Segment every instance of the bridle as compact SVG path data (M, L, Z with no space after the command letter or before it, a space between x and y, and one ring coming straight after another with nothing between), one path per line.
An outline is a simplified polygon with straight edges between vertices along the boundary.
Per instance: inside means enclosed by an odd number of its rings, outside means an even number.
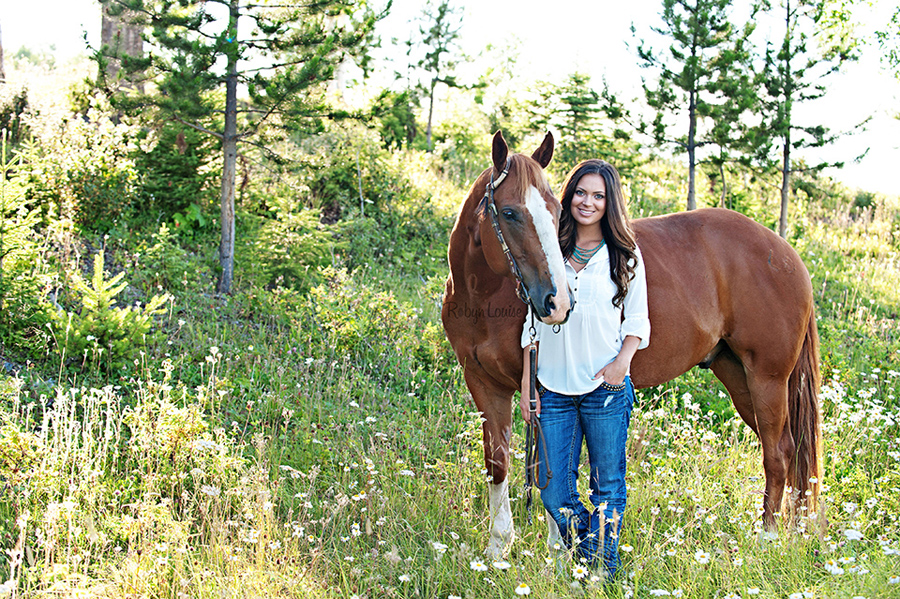
M495 181L492 168L490 181L486 186L485 195L483 199L486 203L486 210L490 218L493 229L507 260L510 270L515 277L517 285L516 291L520 300L534 309L529 293L523 279L522 274L508 245L505 240L500 227L497 209L494 200L494 192L508 175L510 166L510 159L507 158L506 164Z
M483 199L486 203L486 209L496 236L506 257L510 270L516 278L518 297L527 305L531 306L531 324L529 328L530 342L529 360L530 366L530 387L529 408L530 422L526 424L526 435L525 490L527 519L530 526L532 522L532 488L536 486L541 490L545 488L553 474L548 466L544 487L538 484L541 463L538 457L538 444L542 446L545 456L547 456L546 441L539 418L536 413L537 397L537 381L536 370L537 354L535 342L536 335L535 322L535 309L519 268L505 240L500 227L496 205L494 201L494 192L508 175L510 164L508 157L505 166L495 181L492 168L490 181L486 186L486 191Z

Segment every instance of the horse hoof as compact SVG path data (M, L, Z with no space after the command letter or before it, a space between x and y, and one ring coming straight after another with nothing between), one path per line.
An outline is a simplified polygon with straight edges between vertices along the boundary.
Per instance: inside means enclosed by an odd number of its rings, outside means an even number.
M491 538L487 547L485 550L485 555L490 559L494 560L502 558L509 550L513 541L514 535L510 535L508 539L503 539L496 537Z

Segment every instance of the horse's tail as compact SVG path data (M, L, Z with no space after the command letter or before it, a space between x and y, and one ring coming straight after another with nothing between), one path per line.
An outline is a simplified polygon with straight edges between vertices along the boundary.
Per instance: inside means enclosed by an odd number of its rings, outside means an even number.
M822 443L821 422L818 397L820 382L819 355L819 342L814 307L810 315L805 337L798 360L789 378L789 409L790 429L795 445L795 455L789 467L787 480L800 502L805 504L811 513L818 510L818 496L822 478Z

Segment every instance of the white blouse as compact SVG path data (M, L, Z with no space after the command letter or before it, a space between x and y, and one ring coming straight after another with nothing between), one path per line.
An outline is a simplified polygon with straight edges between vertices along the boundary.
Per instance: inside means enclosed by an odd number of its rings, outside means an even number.
M597 389L603 378L592 380L595 374L614 360L620 351L625 337L631 335L640 338L639 350L648 347L650 335L645 268L640 250L636 249L637 263L622 308L613 307L612 299L617 290L609 272L609 251L598 251L578 273L567 260L565 264L568 283L575 297L575 306L566 324L560 326L558 333L535 317L536 341L540 342L538 356L538 379L545 388L566 395L580 395ZM523 348L530 343L529 328L531 324L530 311L524 324L521 342Z

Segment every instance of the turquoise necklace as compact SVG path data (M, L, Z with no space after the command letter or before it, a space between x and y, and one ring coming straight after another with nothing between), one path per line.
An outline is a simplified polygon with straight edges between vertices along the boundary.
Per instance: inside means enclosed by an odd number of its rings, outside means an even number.
M570 258L574 261L582 265L587 264L592 257L605 245L605 240L602 240L595 248L588 250L580 247L576 244Z

